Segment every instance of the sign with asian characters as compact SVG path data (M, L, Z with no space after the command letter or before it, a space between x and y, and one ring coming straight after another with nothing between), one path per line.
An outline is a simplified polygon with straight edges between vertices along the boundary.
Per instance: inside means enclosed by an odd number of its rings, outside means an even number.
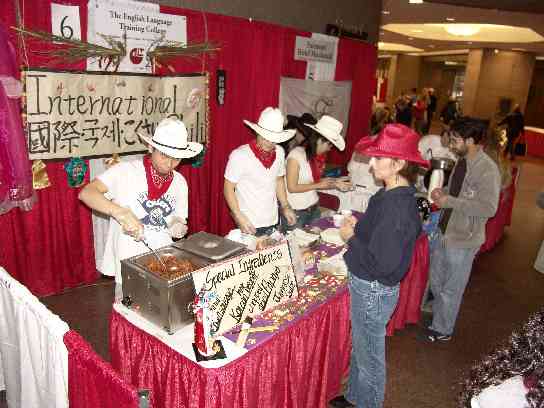
M287 242L220 263L192 273L196 293L203 289L217 292L217 299L210 305L210 310L215 312L218 317L211 328L219 334L223 333L245 320L246 316L260 313L291 298L296 298L298 294L296 280Z
M157 77L143 74L84 73L30 70L25 73L26 101L26 134L30 159L46 159L91 156L141 151L147 149L138 135L151 137L157 124L165 117L175 117L183 121L188 130L190 141L206 143L208 127L207 107L208 103L208 79L205 74Z

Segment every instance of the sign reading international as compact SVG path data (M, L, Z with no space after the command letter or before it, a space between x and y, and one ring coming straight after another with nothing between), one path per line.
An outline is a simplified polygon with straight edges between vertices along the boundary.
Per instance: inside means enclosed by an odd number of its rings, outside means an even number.
M297 60L312 61L316 61L330 63L334 63L336 44L333 42L305 37L297 36L296 39L294 59Z
M212 328L220 334L225 332L244 320L249 315L260 313L291 298L298 297L296 281L287 242L243 256L229 260L220 264L216 264L193 273L193 280L197 294L202 288L215 292L217 296L210 309L217 314L217 318Z
M46 159L91 156L142 151L146 149L138 135L152 136L156 125L165 117L175 117L183 121L188 129L190 141L207 143L207 129L208 80L206 75L192 75L157 77L141 74L78 73L35 70L28 70L25 76L26 98L26 130L28 151L31 159Z

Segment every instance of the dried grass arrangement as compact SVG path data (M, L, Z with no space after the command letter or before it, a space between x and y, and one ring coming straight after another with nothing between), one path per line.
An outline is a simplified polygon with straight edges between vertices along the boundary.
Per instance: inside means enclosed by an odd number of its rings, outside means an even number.
M220 51L221 47L216 42L203 41L205 42L201 42L184 45L178 42L171 42L161 43L147 53L148 58L156 65L160 67L163 66L167 66L172 72L173 68L168 63L169 60L175 58L191 58L199 60L202 60L204 54L211 54Z
M115 72L116 72L123 57L126 56L126 36L124 36L123 41L119 41L110 36L101 35L111 48L98 45L75 39L69 39L46 32L37 30L30 30L19 27L10 27L14 30L21 34L49 44L55 47L48 51L33 50L33 52L40 55L47 55L53 57L53 60L71 63L89 58L94 59L98 59L100 68L106 70L112 65Z

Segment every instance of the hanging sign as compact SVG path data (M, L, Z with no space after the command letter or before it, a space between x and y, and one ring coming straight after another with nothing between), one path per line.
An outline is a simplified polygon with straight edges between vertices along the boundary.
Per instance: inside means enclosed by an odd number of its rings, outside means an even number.
M159 4L155 4L130 0L90 0L88 4L88 27L87 38L90 43L101 45L108 47L108 43L102 36L108 36L120 42L126 41L126 57L122 59L118 69L119 72L129 72L152 73L152 67L147 55L148 51L160 43L175 42L182 46L187 44L186 23L186 17L164 13L160 13ZM96 59L88 59L87 64L87 70L103 70L100 62Z
M332 42L319 39L297 36L296 39L294 59L296 60L311 61L316 61L329 63L333 63L334 61L336 49L336 44Z
M30 70L25 72L26 102L26 121L25 126L30 159L44 159L91 156L142 151L147 150L137 134L151 137L158 122L167 117L175 117L183 121L188 130L190 142L207 143L207 129L208 79L206 75L197 74L157 77L151 75L61 72L40 70Z
M79 6L73 6L54 3L51 3L51 23L52 25L51 30L52 34L63 37L64 39L81 40L81 32L79 10Z
M291 298L295 298L298 296L296 280L287 242L275 246L217 264L193 273L193 278L196 294L203 290L216 292L217 296L210 306L210 311L217 314L217 318L212 329L219 334L223 333L241 322L249 315L260 313Z
M224 70L217 70L217 101L218 105L224 105L225 101L226 85L226 71Z

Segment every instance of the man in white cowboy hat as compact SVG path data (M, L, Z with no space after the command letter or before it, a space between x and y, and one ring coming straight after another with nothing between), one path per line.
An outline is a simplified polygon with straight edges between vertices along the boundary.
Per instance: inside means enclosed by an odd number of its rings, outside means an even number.
M226 201L238 226L242 232L257 235L265 235L270 233L278 223L278 200L282 211L290 226L296 222L296 215L288 204L284 181L285 167L285 158L283 149L278 144L286 141L293 137L296 131L295 129L284 130L284 116L278 108L267 107L262 112L257 124L244 120L245 124L249 126L256 134L256 139L235 149L231 153L225 170L224 193Z
M140 136L148 145L149 154L140 159L120 163L110 168L96 178L81 190L79 197L88 207L111 217L102 264L96 267L103 275L115 276L116 286L116 300L121 298L121 273L120 260L147 252L148 248L142 241L155 249L170 244L173 238L181 238L187 231L186 220L188 213L188 188L184 177L174 169L179 165L181 159L195 156L203 150L202 144L188 142L188 134L185 125L177 119L167 118L159 123L152 138Z

